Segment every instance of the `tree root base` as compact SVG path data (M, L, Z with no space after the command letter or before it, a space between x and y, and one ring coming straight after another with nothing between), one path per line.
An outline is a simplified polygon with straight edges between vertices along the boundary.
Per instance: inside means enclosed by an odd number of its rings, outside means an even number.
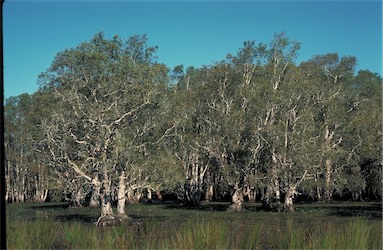
M245 207L244 209L242 202L238 203L234 203L230 205L227 209L227 211L240 212L241 212L245 211Z
M100 216L95 224L97 226L115 226L120 224L124 221L127 220L129 223L133 219L129 218L125 213L123 214L111 214Z

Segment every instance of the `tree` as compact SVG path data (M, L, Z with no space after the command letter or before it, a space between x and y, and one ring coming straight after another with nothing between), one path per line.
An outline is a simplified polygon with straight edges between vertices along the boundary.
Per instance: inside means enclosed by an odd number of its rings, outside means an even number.
M6 199L15 202L24 202L27 197L28 185L27 174L29 171L29 167L26 163L30 153L30 145L31 141L29 137L28 130L29 126L28 121L28 108L30 100L30 96L27 94L23 94L17 97L11 97L6 100L4 111L4 126L5 160L6 172L5 170L6 190Z
M43 135L37 126L41 121L41 113L37 112L45 105L38 102L42 101L35 95L22 94L16 97L11 97L6 100L4 111L5 124L4 137L5 148L6 184L7 191L5 200L13 202L24 202L28 201L43 202L47 199L49 190L52 186L52 180L49 172L44 163L42 155L39 154L35 142Z
M245 49L238 54L240 56L245 54L244 51L252 51L256 57L252 60L258 63L255 66L248 63L242 66L243 78L245 85L252 85L250 89L246 89L243 93L251 93L250 97L242 97L249 105L249 114L254 115L248 121L255 120L257 124L253 127L252 131L257 131L251 137L255 138L256 144L251 147L253 150L253 159L256 159L257 171L258 176L262 173L263 177L251 178L254 180L263 180L260 186L264 186L264 191L262 197L265 207L270 208L273 200L275 201L279 210L281 195L282 191L285 195L285 205L286 209L290 210L292 205L291 197L296 193L296 189L301 180L305 175L305 170L297 171L297 165L292 158L293 153L292 140L296 133L295 129L298 118L298 113L304 103L303 98L295 94L292 83L294 68L293 61L296 57L300 47L299 43L290 41L283 32L275 35L274 39L268 46L261 44L255 49L246 49L249 44L245 44Z
M146 36L133 36L125 43L116 36L111 40L105 39L103 33L98 33L88 42L81 43L78 47L58 53L50 68L39 77L42 83L42 89L48 89L53 93L61 110L53 115L45 127L47 146L51 153L52 160L60 169L63 175L74 174L86 181L91 185L101 199L101 215L97 223L102 224L112 221L117 217L126 217L124 210L124 202L118 202L118 214L114 216L111 204L113 190L117 186L122 191L118 193L118 199L124 201L124 180L136 153L145 153L145 143L141 139L151 131L152 119L150 115L156 110L158 93L163 89L167 78L167 69L164 65L153 62L155 47L148 47ZM122 146L128 154L121 154ZM118 184L113 183L118 178Z
M277 34L269 44L246 41L234 56L230 54L223 60L200 68L177 66L171 71L164 65L156 62L156 47L147 46L147 36L134 36L124 41L117 36L107 40L102 33L97 33L91 40L57 54L51 66L39 76L40 90L31 96L27 94L7 99L4 108L7 200L12 201L43 201L60 188L72 205L101 207L101 215L96 224L102 225L126 218L125 203L135 203L141 200L153 201L153 191L161 201L161 189L172 190L185 205L196 206L204 199L208 201L232 198L229 211L243 211L246 197L249 201L261 200L266 209L293 211L295 198L299 195L315 200L331 201L336 198L359 200L366 199L381 199L381 122L381 76L365 70L355 73L356 58L349 56L340 57L335 53L315 56L299 65L294 64L300 44L291 40L283 33ZM117 204L117 213L113 213L112 204Z
M351 174L349 179L344 188L351 193L354 200L363 199L362 195L368 199L381 199L382 195L381 191L382 167L381 157L382 135L382 115L381 111L382 103L382 79L378 74L365 70L360 70L354 79L352 89L353 97L350 101L347 112L350 116L350 129L347 131L350 136L349 140L356 146L350 149L350 162L354 167L348 172ZM360 178L355 178L357 176Z
M337 190L339 191L347 180L342 173L351 167L353 155L360 144L354 139L355 135L350 136L350 132L357 127L350 121L355 114L352 106L358 102L353 94L354 88L354 68L357 60L353 57L347 57L339 58L337 54L333 53L331 54L314 56L312 60L301 64L301 68L306 76L304 81L308 82L312 96L312 100L311 105L313 118L315 122L313 125L317 134L311 138L312 143L316 145L317 150L312 152L312 158L319 160L314 164L317 169L314 175L317 185L316 195L319 200L331 201L333 193Z

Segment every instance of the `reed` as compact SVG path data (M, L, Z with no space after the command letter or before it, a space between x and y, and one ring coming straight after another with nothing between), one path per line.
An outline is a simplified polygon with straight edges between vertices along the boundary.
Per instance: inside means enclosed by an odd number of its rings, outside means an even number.
M175 236L172 242L168 242L168 248L175 249L228 249L230 245L229 236L228 231L229 229L227 224L221 221L192 221L187 223L183 225L181 230L175 232Z
M32 236L30 232L30 226L24 221L16 221L10 225L10 223L7 223L7 248L10 249L31 249L32 247L33 241Z
M48 249L53 248L56 241L60 233L57 229L58 227L58 223L53 221L44 220L28 221L16 221L9 225L7 225L7 247L10 249Z
M112 227L97 227L91 223L76 220L60 221L48 214L48 218L35 218L31 220L24 219L7 221L7 249L14 249L261 249L265 248L280 249L382 249L382 229L381 220L370 220L364 217L328 217L312 215L294 214L277 214L248 212L236 214L224 212L209 212L186 210L171 211L162 207L150 207L150 215L145 211L146 217L138 218L133 224L127 223ZM141 210L147 207L136 207Z

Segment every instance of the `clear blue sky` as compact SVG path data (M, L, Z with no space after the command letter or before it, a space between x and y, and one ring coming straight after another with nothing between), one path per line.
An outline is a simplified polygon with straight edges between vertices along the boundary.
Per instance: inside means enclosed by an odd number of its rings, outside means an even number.
M223 59L229 53L235 53L242 45L244 41L253 40L260 42L269 43L275 34L284 31L290 39L298 41L302 44L298 62L310 59L313 55L337 52L342 56L351 55L358 57L358 69L365 69L382 74L382 1L221 1L92 1L6 1L3 6L4 92L5 98L23 93L34 93L38 88L36 81L39 74L49 67L57 53L65 49L75 47L81 42L91 39L98 31L103 31L108 39L117 34L124 39L137 34L148 34L149 45L159 45L158 60L171 67L180 64L198 67Z

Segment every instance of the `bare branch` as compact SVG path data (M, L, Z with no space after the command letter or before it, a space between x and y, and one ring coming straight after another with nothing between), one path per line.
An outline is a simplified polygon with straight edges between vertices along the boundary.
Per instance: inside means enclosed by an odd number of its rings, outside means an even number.
M75 171L77 173L82 177L86 178L87 180L91 182L93 178L92 178L84 173L79 167L78 165L71 160L69 158L66 153L65 158L67 161L72 167ZM85 161L84 163L91 159L93 159L92 157L88 157Z
M86 141L80 141L76 138L78 137L72 133L71 129L69 130L70 132L70 134L72 138L73 138L76 143L81 144L88 144L88 142Z
M368 99L363 99L363 100L355 102L353 105L353 107L352 107L347 111L345 112L348 113L352 111L358 106L359 106L359 104L365 101L368 101Z
M137 108L133 109L128 112L124 113L121 117L114 121L108 126L111 127L112 127L119 124L123 119L127 117L132 115L140 109L144 107L150 103L150 100L149 99L147 100L139 106Z

